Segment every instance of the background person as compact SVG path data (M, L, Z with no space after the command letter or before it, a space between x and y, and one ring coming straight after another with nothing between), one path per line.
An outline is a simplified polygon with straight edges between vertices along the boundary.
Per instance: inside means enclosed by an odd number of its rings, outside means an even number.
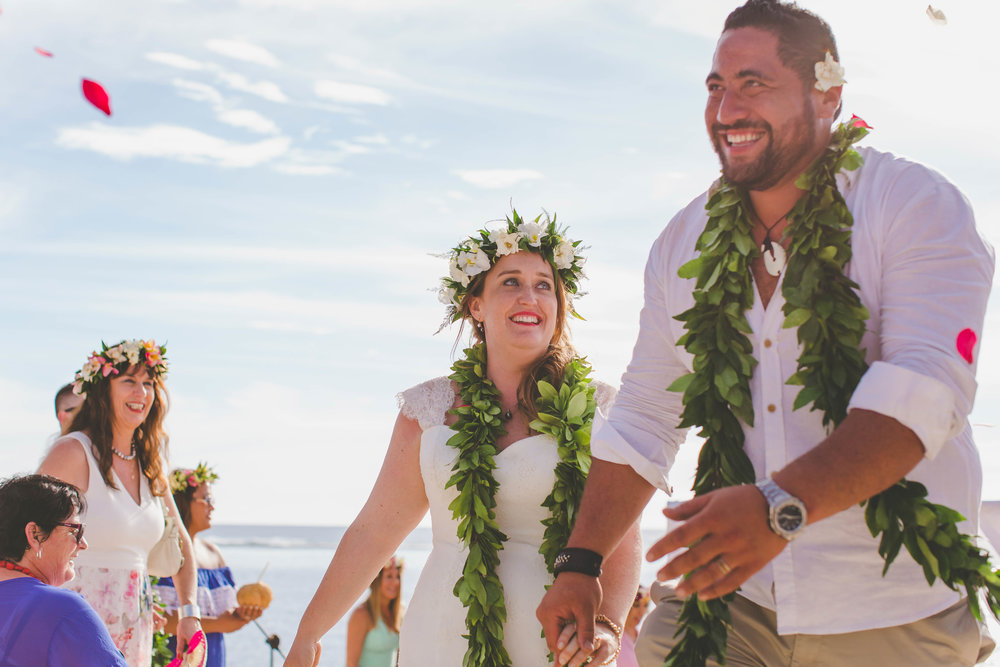
M351 614L347 630L346 667L395 667L399 643L399 633L403 612L401 597L403 561L394 555L369 586L370 592L364 603Z
M60 388L57 393L54 400L55 414L60 426L60 435L65 435L69 430L73 418L78 410L84 399L73 392L73 384L69 383Z
M78 490L74 486L43 474L8 478L0 484L0 579L0 663L6 667L74 667L78 665L108 665L114 667L126 667L126 662L93 609L78 594L58 587L74 578L74 558L87 547L82 520L85 504Z
M76 578L68 584L93 606L131 667L148 667L151 661L154 614L147 570L148 553L165 531L162 504L181 522L174 501L168 491L165 469L167 438L162 425L168 406L163 379L166 373L165 348L152 341L129 340L94 353L76 376L75 391L86 399L74 417L70 433L56 441L38 470L73 484L83 492L87 501L90 547L78 559ZM179 629L183 647L199 627L200 612L195 603L195 562L190 539L184 529L180 531L185 562L177 577L184 607Z
M407 390L400 397L401 408L379 477L365 506L343 536L324 577L301 621L285 665L311 667L318 659L319 639L348 611L378 571L430 508L434 545L409 604L400 635L399 666L500 664L504 652L517 667L544 667L550 664L533 611L553 576L540 549L553 557L566 535L560 532L561 518L571 515L585 475L579 463L590 451L539 429L574 433L590 424L596 403L606 410L613 400L613 389L586 381L587 369L569 344L566 322L583 260L574 244L553 223L525 222L514 212L501 229L480 230L453 249L439 298L447 305L447 321L460 320L471 325L476 342L454 366L451 378L439 377ZM601 575L606 591L598 645L582 649L567 630L557 660L578 666L590 657L595 664L610 663L619 647L619 633L638 581L639 534L634 521L621 548L610 556ZM559 408L544 380L575 399ZM549 539L543 521L554 520L556 537ZM570 462L560 457L560 450L573 453Z
M197 535L211 528L214 503L212 484L219 476L203 462L193 469L174 469L170 475L171 492L185 526L193 542L197 571L197 601L202 614L201 625L206 634L208 651L207 667L222 667L227 664L224 634L238 630L262 615L263 608L248 605L240 606L237 601L237 591L232 573L217 546ZM159 579L155 588L167 611L166 633L175 634L177 623L178 596L171 577ZM176 651L176 640L172 637L169 642L170 651Z
M624 625L622 639L622 649L618 659L618 667L639 667L635 651L635 645L642 622L649 610L650 600L648 589L640 584Z

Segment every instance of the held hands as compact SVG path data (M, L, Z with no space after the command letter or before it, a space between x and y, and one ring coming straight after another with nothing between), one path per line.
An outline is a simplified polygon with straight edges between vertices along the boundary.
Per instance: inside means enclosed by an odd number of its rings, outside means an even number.
M317 667L319 663L321 652L321 642L303 641L296 638L291 647L284 663L284 667Z
M664 581L691 574L676 587L678 594L684 596L696 593L703 600L720 597L733 591L780 553L788 541L772 532L768 522L768 506L761 492L751 484L720 489L697 497L674 508L662 511L668 518L685 523L667 534L650 548L646 557L648 561L654 561L678 549L688 547L685 551L668 562L658 573L658 579Z
M595 648L594 636L595 626L594 619L602 602L603 594L600 582L596 577L574 572L564 572L559 574L543 598L536 612L536 616L542 625L548 647L557 657L557 667L560 654L566 647L569 637L563 637L565 627L574 624L575 641L578 646L582 645L585 659Z
M615 655L619 640L615 633L602 624L596 624L594 642L597 648L592 651L585 650L580 647L577 636L577 626L574 622L564 627L558 639L557 644L564 647L555 655L554 667L579 667L586 664L603 665Z

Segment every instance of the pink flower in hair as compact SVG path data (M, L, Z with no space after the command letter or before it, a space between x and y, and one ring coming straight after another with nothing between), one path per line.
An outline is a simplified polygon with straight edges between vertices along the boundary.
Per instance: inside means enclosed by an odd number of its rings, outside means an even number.
M198 487L198 482L194 475L192 470L192 474L189 474L188 479L188 483L189 487L194 488Z

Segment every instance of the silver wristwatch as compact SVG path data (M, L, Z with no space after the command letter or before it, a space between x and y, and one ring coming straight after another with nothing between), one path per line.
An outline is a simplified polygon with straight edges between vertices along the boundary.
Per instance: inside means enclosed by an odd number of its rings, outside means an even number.
M771 479L765 479L755 484L764 496L769 506L769 525L772 531L785 539L790 541L799 535L806 524L807 514L804 503L784 490Z

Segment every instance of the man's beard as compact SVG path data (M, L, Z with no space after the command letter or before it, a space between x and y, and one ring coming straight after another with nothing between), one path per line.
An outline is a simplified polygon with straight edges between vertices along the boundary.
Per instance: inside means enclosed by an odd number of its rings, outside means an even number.
M712 139L713 147L719 157L724 178L729 184L747 190L763 191L772 188L784 179L813 149L815 138L815 115L812 108L807 105L799 118L791 123L793 132L790 137L780 145L775 146L775 140L771 125L765 122L742 121L728 126L717 123L712 126ZM725 140L721 133L727 130L745 130L764 131L767 145L761 154L753 162L735 166L726 162L724 150L722 144Z

